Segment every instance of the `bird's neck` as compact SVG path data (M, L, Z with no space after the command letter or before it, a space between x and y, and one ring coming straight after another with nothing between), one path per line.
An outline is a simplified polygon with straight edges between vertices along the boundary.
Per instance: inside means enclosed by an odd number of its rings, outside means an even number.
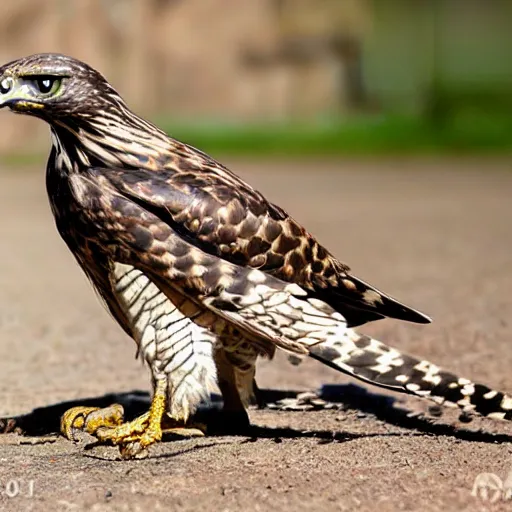
M68 174L90 167L111 167L128 169L143 168L154 168L161 159L167 157L172 150L173 140L155 126L130 112L128 116L100 116L77 120L73 119L59 119L51 122L51 131L56 167Z

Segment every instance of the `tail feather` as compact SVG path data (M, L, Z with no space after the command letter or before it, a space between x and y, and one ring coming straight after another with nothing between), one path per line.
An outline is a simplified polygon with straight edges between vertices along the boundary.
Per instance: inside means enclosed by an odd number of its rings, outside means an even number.
M336 287L328 286L324 289L319 286L316 290L318 297L328 303L345 317L348 327L355 327L367 322L387 317L422 324L431 323L431 319L426 315L400 302L351 274L343 274Z
M512 398L503 393L448 372L428 361L414 358L365 335L361 335L348 328L345 336L335 341L330 341L309 347L309 356L337 370L377 386L426 398L447 406L456 406L468 413L475 413L495 419L512 420Z
M447 372L430 362L414 358L365 335L360 335L347 326L347 320L327 303L311 296L297 284L289 284L257 270L238 269L238 278L231 285L217 289L215 295L203 297L202 302L219 317L238 327L243 335L252 340L263 340L297 355L308 355L340 371L372 384L397 391L428 398L440 404L455 405L468 412L475 412L485 416L500 419L512 420L512 398L502 393Z

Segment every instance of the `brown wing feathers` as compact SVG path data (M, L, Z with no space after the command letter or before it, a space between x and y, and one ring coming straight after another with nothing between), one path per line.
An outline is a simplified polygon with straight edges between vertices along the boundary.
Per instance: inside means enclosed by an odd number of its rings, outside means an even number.
M245 184L241 190L224 181L221 175L210 173L181 173L170 170L155 172L140 170L109 170L97 169L92 171L103 175L124 195L167 223L182 237L205 252L217 256L235 264L259 269L288 282L295 282L332 306L346 318L349 326L355 326L384 317L390 317L420 323L431 322L428 317L398 302L348 273L350 268L337 260L300 225L280 208L268 202L258 193ZM237 179L230 173L228 182Z

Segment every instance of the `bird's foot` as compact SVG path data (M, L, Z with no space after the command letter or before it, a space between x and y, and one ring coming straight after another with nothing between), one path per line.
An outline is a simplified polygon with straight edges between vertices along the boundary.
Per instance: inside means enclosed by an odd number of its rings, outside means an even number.
M150 412L144 414L129 422L123 423L124 408L119 404L114 404L106 408L76 407L66 411L61 420L61 432L66 438L76 441L78 432L85 432L95 437L100 443L109 443L119 446L122 457L126 458L145 457L147 447L162 439L162 430L160 425L150 421Z
M85 432L94 436L99 428L113 428L123 424L124 410L121 404L114 404L105 408L77 406L67 410L61 418L60 429L63 436L72 441L77 441L77 432Z
M61 420L61 431L67 439L75 440L75 434L77 430L89 433L95 437L101 442L109 442L118 446L122 457L127 459L132 458L141 458L147 456L147 448L162 439L162 419L165 413L166 399L166 388L165 381L158 381L149 412L142 415L130 422L123 423L124 410L122 406L117 404L101 409L90 407L76 407L69 410L64 414Z

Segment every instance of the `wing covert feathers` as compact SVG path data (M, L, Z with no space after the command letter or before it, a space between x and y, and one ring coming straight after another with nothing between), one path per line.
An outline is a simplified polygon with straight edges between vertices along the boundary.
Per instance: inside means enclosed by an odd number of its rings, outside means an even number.
M350 274L349 267L335 258L308 232L296 221L280 208L267 201L262 195L223 168L195 166L195 172L185 173L167 167L156 172L142 169L132 170L95 168L89 171L95 180L106 181L121 195L157 217L171 228L184 240L206 253L239 266L255 268L291 283L296 283L330 305L344 316L349 326L357 326L373 320L388 317L419 323L429 323L430 319L425 315L403 304ZM202 163L212 165L210 161Z

